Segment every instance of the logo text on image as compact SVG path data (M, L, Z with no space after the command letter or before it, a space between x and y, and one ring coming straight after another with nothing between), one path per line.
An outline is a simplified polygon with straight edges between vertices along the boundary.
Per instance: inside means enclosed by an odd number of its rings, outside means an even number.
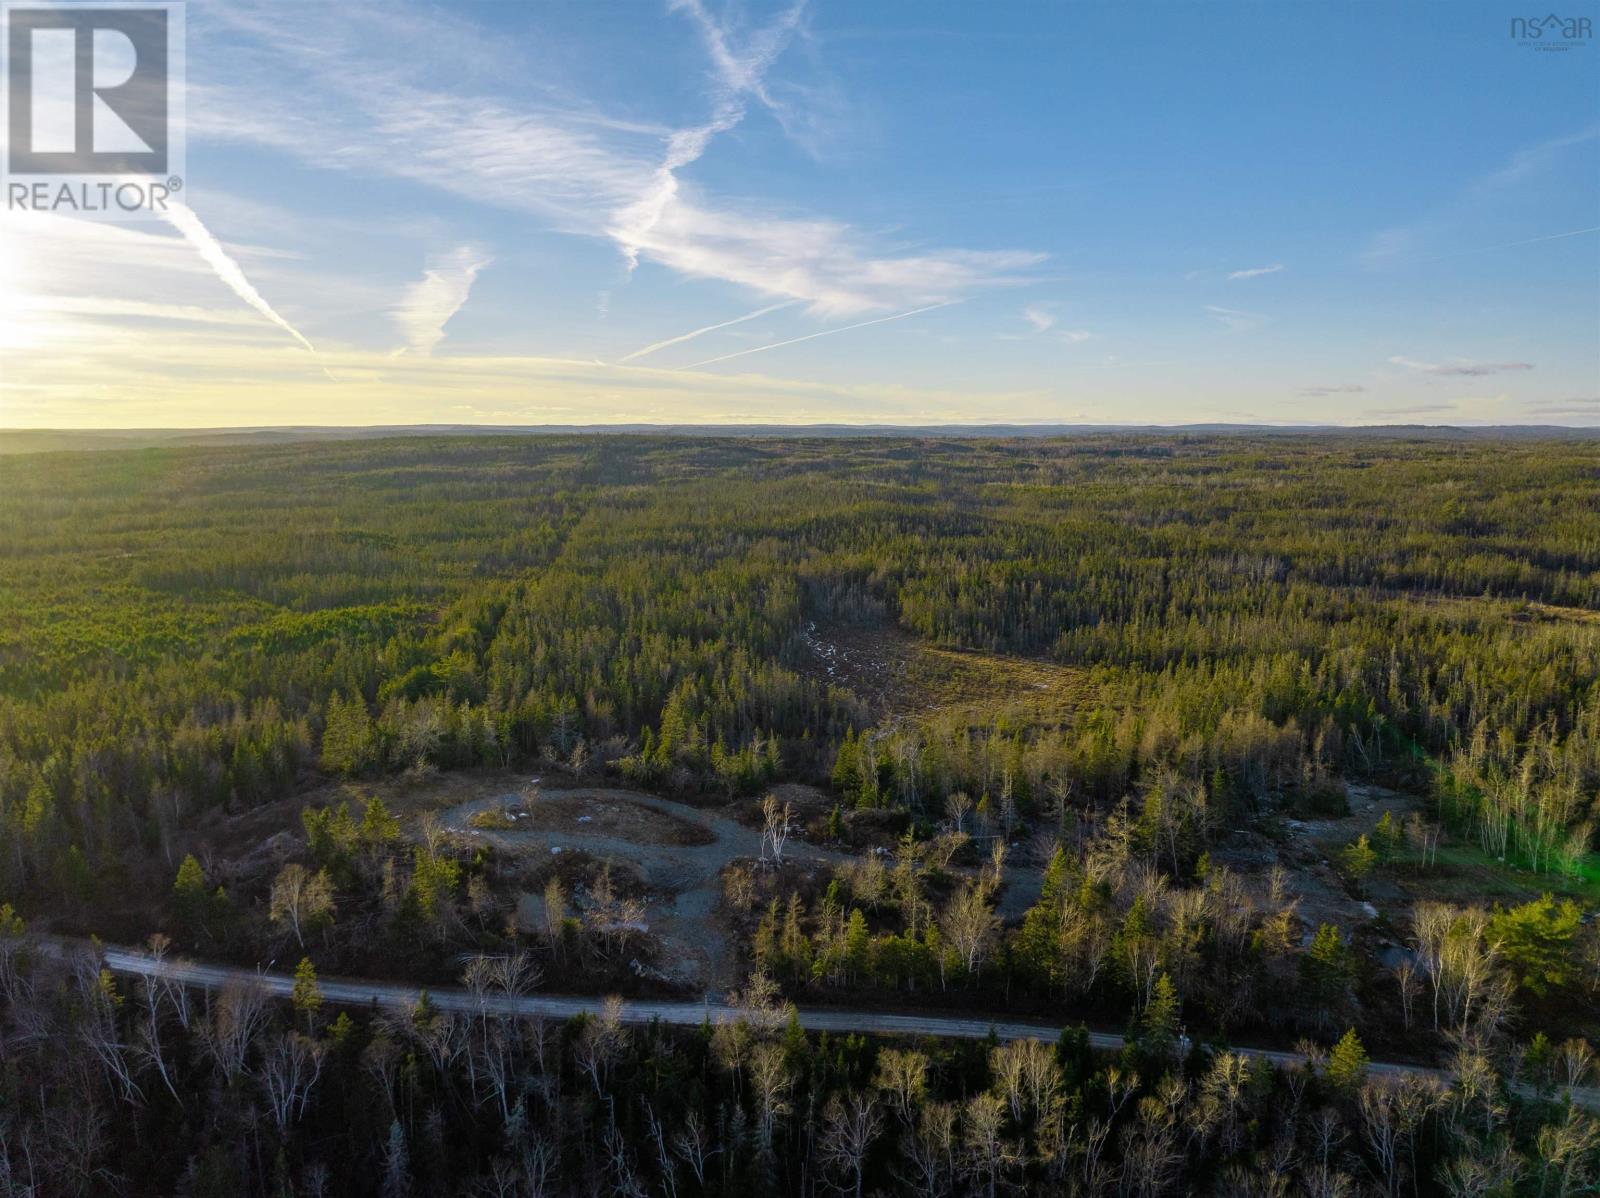
M1520 45L1542 50L1562 51L1578 46L1586 45L1593 34L1593 22L1589 16L1566 16L1550 13L1542 16L1513 17L1510 22L1510 38Z
M128 0L99 4L60 4L29 0L0 0L5 72L5 208L118 219L160 216L184 185L184 10L178 0Z

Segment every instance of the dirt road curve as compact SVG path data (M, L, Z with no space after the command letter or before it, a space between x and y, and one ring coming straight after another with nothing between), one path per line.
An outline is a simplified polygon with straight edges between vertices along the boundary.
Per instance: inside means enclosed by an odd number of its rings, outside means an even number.
M635 874L648 890L646 917L650 933L659 940L662 973L692 991L717 991L739 984L734 956L728 952L728 930L712 917L721 895L721 871L733 861L764 858L763 834L721 813L641 791L610 787L573 787L538 790L536 777L505 792L469 799L441 812L441 826L466 840L491 844L504 853L534 859L575 849ZM1039 896L1043 869L1006 865L997 910L1003 918L1018 921ZM861 860L862 855L790 838L785 850L785 860L807 866L834 866ZM479 826L474 823L482 814L508 812L509 826ZM971 875L975 870L957 867L955 872Z
M1060 1028L987 1016L910 1015L862 1010L800 1008L799 1019L806 1030L977 1039L993 1033L1002 1041L1030 1038L1055 1041ZM286 974L170 959L159 961L134 949L104 948L105 965L115 973L128 976L161 976L201 988L218 989L237 984L259 984L275 997L289 997L294 979ZM564 1020L585 1012L598 1012L602 998L540 994L516 997L486 996L481 1009L477 999L465 990L446 988L428 990L429 1002L441 1009L461 1012L540 1016ZM326 1001L342 1004L405 1009L416 1005L421 991L408 985L348 979L323 978L318 983ZM707 1019L720 1023L738 1018L735 1008L719 1003L637 1000L624 1003L623 1020L634 1024L656 1021L695 1027ZM1236 1046L1233 1051L1283 1067L1300 1063L1305 1058L1295 1053ZM1394 1076L1406 1074L1445 1077L1440 1071L1411 1065L1375 1062L1368 1067L1371 1074ZM1125 1044L1123 1035L1090 1031L1090 1043L1095 1049L1116 1051ZM1571 1092L1576 1104L1600 1111L1600 1089L1586 1088ZM67 942L46 942L49 950L63 954L84 948Z

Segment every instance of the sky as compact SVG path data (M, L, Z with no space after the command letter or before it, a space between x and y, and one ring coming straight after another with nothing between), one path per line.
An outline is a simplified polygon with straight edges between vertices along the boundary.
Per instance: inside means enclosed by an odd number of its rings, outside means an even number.
M458 3L191 0L187 7L187 160L183 203L168 220L133 224L0 212L0 426L69 428L275 425L700 423L1600 424L1600 43L1547 53L1511 38L1507 4L1145 4L673 0Z

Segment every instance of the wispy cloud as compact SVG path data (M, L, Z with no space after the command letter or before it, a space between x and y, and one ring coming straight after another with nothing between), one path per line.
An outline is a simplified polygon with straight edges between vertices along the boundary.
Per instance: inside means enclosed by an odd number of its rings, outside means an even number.
M1526 410L1531 414L1545 416L1570 416L1600 421L1600 395L1591 397L1579 397L1531 406Z
M1300 390L1299 395L1307 397L1326 397L1343 394L1358 394L1366 392L1367 388L1361 385L1351 384L1338 384L1336 385L1321 385L1305 387Z
M1542 170L1556 160L1568 149L1600 139L1600 123L1596 123L1579 130L1549 138L1517 151L1504 165L1472 185L1472 191L1487 192L1502 189Z
M712 332L746 322L792 306L799 301L789 300L769 305L729 320L698 328L687 333L653 343L622 357L619 362L626 363L675 345L682 343Z
M478 275L493 259L478 248L469 245L459 247L441 257L425 271L423 278L409 286L392 314L406 341L404 350L425 356L430 355L445 335L445 326L466 303Z
M222 255L237 273L224 280L213 261L217 249L209 245L207 256L169 222L131 224L82 220L45 213L4 213L0 241L0 344L5 350L35 351L60 361L57 349L69 343L79 353L88 343L112 345L125 333L157 346L167 338L195 334L234 344L281 340L299 359L304 341L285 337L281 325L263 314L254 302L233 303L241 275L259 300L265 283L297 295L293 259L260 245L231 241ZM9 395L20 361L6 352L0 389ZM275 273L288 266L289 275Z
M1265 322L1266 317L1260 314L1214 305L1207 305L1203 309L1233 332L1241 332L1253 330Z
M650 258L687 276L735 282L759 293L805 301L813 315L836 316L875 311L905 303L928 304L953 301L979 289L1018 283L1045 255L1030 252L943 250L900 256L879 255L869 248L855 231L838 223L714 209L678 202L662 219L641 247Z
M241 327L254 327L258 325L258 317L241 311L225 310L190 304L179 304L87 296L28 296L28 306L33 312L77 316L160 321Z
M1600 225L1488 245L1471 247L1438 254L1416 260L1420 262L1433 262L1447 260L1453 258L1511 248L1515 248L1574 237L1600 233Z
M1236 270L1231 272L1226 276L1228 280L1241 280L1282 272L1285 268L1284 263L1276 263L1268 266Z
M741 372L697 372L544 357L475 354L393 357L383 352L324 346L320 356L337 375L337 383L303 367L304 354L275 335L231 340L222 353L213 329L154 339L141 329L97 326L73 352L6 355L4 416L9 427L121 427L316 424L395 424L458 420L464 423L807 423L1041 421L1060 418L1059 398L1046 389L983 391L889 383L830 383ZM224 390L229 399L225 413L216 404Z
M1583 229L1527 238L1496 245L1477 246L1441 253L1425 253L1446 238L1459 242L1485 209L1503 201L1502 197L1518 185L1554 169L1569 150L1600 138L1600 123L1573 132L1549 138L1514 152L1499 168L1471 182L1432 211L1374 234L1359 260L1367 269L1380 269L1404 260L1424 262L1574 236L1595 230Z
M1044 333L1054 326L1056 319L1055 315L1038 305L1031 305L1023 309L1023 318L1039 333Z
M174 202L165 209L165 218L177 229L215 273L241 300L292 337L311 353L316 352L310 341L274 309L252 284L239 266L188 205Z
M695 23L710 64L709 117L689 126L662 129L611 114L568 97L548 101L520 80L471 63L478 92L417 83L445 77L434 61L427 72L398 51L382 55L366 42L369 13L358 22L339 5L298 10L306 19L287 23L233 7L226 10L235 32L247 40L258 67L201 84L203 104L191 97L191 136L264 145L316 164L375 178L404 178L479 203L536 215L557 231L605 240L618 247L628 265L649 261L685 276L732 282L775 300L799 300L818 316L846 316L961 299L975 290L1020 282L1046 255L1026 250L977 250L886 245L841 221L794 212L786 199L769 205L754 197L712 197L685 176L716 135L738 124L749 102L784 108L765 78L801 21L802 9L791 8L769 25L738 37L691 0L677 6ZM458 46L472 37L459 20L439 30L440 43ZM406 9L416 37L440 22Z
M1032 334L999 333L998 339L1008 341L1038 340L1073 345L1094 339L1096 335L1088 329L1057 329L1058 317L1044 304L1032 304L1024 307L1021 312L1021 317L1032 330Z
M1388 417L1424 415L1456 411L1458 406L1454 403L1430 404L1368 409L1363 412L1363 416Z
M943 301L907 311L784 340L715 357L691 364L687 369L694 369L765 351L906 318L947 306L956 301Z
M1438 364L1419 361L1401 356L1391 356L1390 362L1414 371L1436 376L1457 376L1478 377L1502 373L1530 371L1534 368L1532 364L1524 362L1476 362L1459 359L1451 363Z
M618 213L610 230L623 254L630 272L637 267L640 252L680 191L677 172L699 160L715 136L736 127L744 118L747 92L771 105L763 84L765 75L782 52L804 8L804 2L794 5L773 23L753 36L741 54L731 49L728 31L708 14L700 0L672 0L671 9L687 13L699 31L715 67L717 83L713 93L713 112L707 123L673 132L668 138L665 155L645 193Z

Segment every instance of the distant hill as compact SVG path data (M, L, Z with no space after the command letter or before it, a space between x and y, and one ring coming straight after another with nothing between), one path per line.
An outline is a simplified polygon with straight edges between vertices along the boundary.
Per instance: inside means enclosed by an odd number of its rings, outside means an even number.
M820 437L1035 438L1115 434L1282 435L1472 440L1600 439L1600 427L1572 427L1556 425L1512 425L1471 427L1416 425L1333 426L1319 425L1260 425L1215 423L1178 425L1007 424L938 425L650 425L476 425L306 426L166 429L59 430L45 429L0 429L0 454L151 448L257 445L402 437L511 435L539 436L588 434L806 438Z

